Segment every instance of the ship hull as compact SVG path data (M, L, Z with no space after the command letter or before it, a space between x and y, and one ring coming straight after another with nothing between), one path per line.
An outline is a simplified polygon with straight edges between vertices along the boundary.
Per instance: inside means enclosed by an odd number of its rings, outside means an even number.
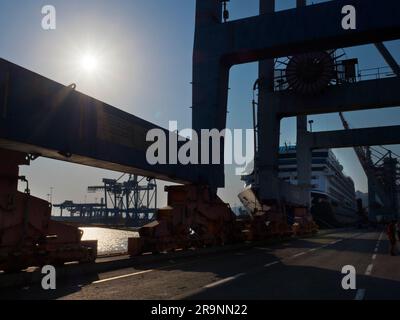
M353 226L357 224L359 219L355 210L342 206L332 199L326 195L322 195L317 193L312 193L312 201L311 212L316 223L322 228L336 228L340 227Z

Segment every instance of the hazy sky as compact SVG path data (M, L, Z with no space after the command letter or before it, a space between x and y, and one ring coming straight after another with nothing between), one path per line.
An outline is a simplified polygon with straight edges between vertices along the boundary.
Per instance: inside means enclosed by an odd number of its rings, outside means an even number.
M169 120L177 120L180 129L191 127L191 66L194 26L195 0L64 0L2 0L0 6L0 57L20 65L66 85L76 82L78 90L137 116L166 127ZM98 185L103 177L116 177L121 174L45 159L39 159L21 171L30 179L31 192L35 195L46 199L50 189L54 186L54 201L59 202L68 199L84 202L87 185ZM231 71L228 122L228 128L252 128L251 112L252 86L257 77L257 63L235 66ZM390 109L345 113L352 127L380 126L398 124L400 119L399 107ZM344 167L346 173L354 178L358 190L366 191L366 179L352 149L334 150ZM347 57L359 57L361 69L387 66L374 47L370 45L346 50ZM230 0L231 20L256 15L258 11L258 0ZM236 196L242 187L239 177L233 176L233 168L227 168L227 189L221 190L222 197L232 204L239 203ZM41 27L41 7L48 4L55 5L57 12L57 30L45 32ZM315 131L342 129L337 114L312 116ZM282 127L280 141L294 144L296 140L294 119L284 119ZM88 52L98 57L98 69L92 72L82 70L81 61ZM400 62L400 42L386 43L394 55ZM295 0L276 0L279 11L294 6ZM93 200L101 195L88 195L87 200ZM164 204L165 197L161 196L160 206ZM400 147L391 147L400 154Z

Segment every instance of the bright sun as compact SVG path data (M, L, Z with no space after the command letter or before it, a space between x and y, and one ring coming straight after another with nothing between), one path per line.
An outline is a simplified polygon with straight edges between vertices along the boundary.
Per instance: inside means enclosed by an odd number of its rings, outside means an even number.
M81 68L87 72L95 72L98 68L99 63L98 58L94 55L89 53L84 55L83 55L80 61Z

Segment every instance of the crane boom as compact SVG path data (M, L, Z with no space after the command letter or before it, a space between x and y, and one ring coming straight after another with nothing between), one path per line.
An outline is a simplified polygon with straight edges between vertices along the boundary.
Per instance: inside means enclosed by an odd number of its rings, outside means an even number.
M371 151L370 147L357 146L353 148L362 167L369 181L374 185L376 193L381 201L385 204L389 204L391 201L388 196L382 184L378 178L376 174L376 168L371 158ZM345 130L349 130L351 129L349 124L345 118L342 112L340 112L339 115L342 123Z

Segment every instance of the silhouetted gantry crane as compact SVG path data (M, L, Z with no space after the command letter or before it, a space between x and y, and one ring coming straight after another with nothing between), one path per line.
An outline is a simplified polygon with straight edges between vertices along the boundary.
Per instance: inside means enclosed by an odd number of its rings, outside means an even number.
M400 181L399 168L399 160L400 156L383 146L355 146L354 150L361 165L367 177L368 181L369 207L369 217L374 220L380 216L385 220L397 218L399 211L399 185ZM348 130L352 129L342 113L338 113L344 128Z
M59 204L53 206L61 209L61 217L55 218L60 221L79 223L83 225L121 225L133 227L138 227L154 219L157 208L157 184L155 180L135 175L128 175L128 181L121 181L127 174L123 174L119 179L102 179L103 185L88 187L88 193L94 193L101 192L103 195L98 203L75 203L71 201L65 201ZM69 212L69 217L62 213L65 209Z

